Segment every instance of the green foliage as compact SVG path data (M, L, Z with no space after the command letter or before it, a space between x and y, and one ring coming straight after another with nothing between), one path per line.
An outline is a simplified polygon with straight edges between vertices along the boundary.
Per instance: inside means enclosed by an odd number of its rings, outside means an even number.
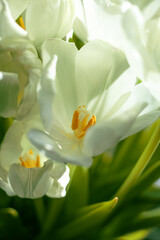
M73 34L72 38L69 39L69 42L74 42L78 50L82 47L83 47L84 43L74 34Z
M4 118L0 117L0 143L1 143L5 135L5 134L12 122L12 120L7 118Z
M61 199L53 199L46 197L34 200L26 199L21 199L17 197L9 197L0 189L0 239L7 240L13 235L13 239L35 239L39 240L44 239L64 240L65 239L71 240L75 239L108 240L159 240L155 238L159 234L160 212L159 204L160 200L160 194L159 187L154 182L160 178L160 147L157 148L150 161L145 167L134 183L130 185L128 190L120 202L117 194L120 188L140 158L151 137L158 123L143 131L122 141L112 149L104 154L94 158L92 167L88 169L81 167L70 165L71 179L66 197ZM3 124L7 123L3 120Z

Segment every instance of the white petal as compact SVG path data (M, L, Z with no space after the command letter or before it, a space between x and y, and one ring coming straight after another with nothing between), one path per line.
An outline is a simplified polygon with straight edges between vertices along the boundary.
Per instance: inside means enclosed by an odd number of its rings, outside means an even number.
M29 74L29 82L27 86L26 86L24 90L24 94L23 99L17 111L17 120L23 120L28 117L29 113L30 113L34 106L37 102L37 95L36 93L37 89L37 85L39 81L40 77L40 73L39 70L31 70Z
M107 114L108 117L111 114L113 114L113 109L115 112L115 107L116 105L119 109L127 99L129 96L131 92L134 87L137 80L136 76L134 72L130 67L129 69L128 69L120 75L120 76L109 88L107 93L105 93L106 95L105 99L102 105L102 112L101 114L100 112L100 108L97 114L97 116L101 117L100 116L100 113L101 115L102 117ZM118 106L117 104L118 102Z
M69 126L73 115L74 109L77 108L77 100L75 82L75 67L74 69L75 61L75 57L77 53L77 49L73 43L67 43L60 40L57 39L53 40L49 40L43 45L42 50L42 54L43 62L45 66L44 72L42 74L42 80L41 84L42 88L39 95L40 105L42 116L43 121L46 122L46 115L50 116L50 121L53 123L52 115L53 113L54 119L59 125L64 125L69 122ZM43 99L49 101L50 103L42 101ZM47 130L50 131L50 130L47 126ZM54 105L53 102L53 96L54 98ZM50 128L50 124L48 122L49 126Z
M58 180L58 181L61 185L64 189L65 188L69 182L70 178L69 174L70 172L70 170L68 166L66 166L66 168L62 175Z
M60 22L61 20L61 25L58 30L56 37L61 38L63 38L63 36L66 36L67 32L68 34L71 29L72 29L73 21L73 20L75 16L75 5L77 4L75 0L66 0L68 1L63 1L63 7L61 7L61 15L62 13L63 15L63 20L62 22L62 17L61 17L62 15L59 18Z
M41 62L39 58L36 50L33 44L28 40L21 38L7 38L5 39L0 41L0 47L2 50L2 52L11 52L10 60L11 58L14 62L22 64L21 65L22 68L23 66L23 71L27 71L27 72L33 69L41 69Z
M125 38L121 24L121 20L124 8L126 12L126 9L130 7L130 3L128 7L125 1L125 6L120 4L113 4L109 1L104 1L90 0L86 1L82 0L82 9L83 13L78 14L73 26L75 32L78 37L84 42L89 41L96 39L100 39L105 41L111 44L116 47L122 47L124 44L124 38Z
M50 176L52 169L53 165L52 161L49 161L45 162L43 167L39 168L27 168L23 167L19 164L13 164L10 169L8 175L10 183L14 191L19 197L26 198L39 198L46 194L46 193L50 187L53 182L52 178Z
M67 171L69 175L69 169L66 164L59 162L54 162L54 163L51 176L53 177L53 179L58 181L63 175L66 171Z
M23 124L19 122L17 123L15 123L11 126L6 134L1 146L0 157L1 164L4 168L4 169L8 171L11 164L17 162L19 162L19 158L23 150L20 143L21 143L21 140L24 133Z
M17 114L17 118L18 120L23 119L28 115L32 108L37 98L37 84L40 79L40 74L41 64L40 60L34 47L30 42L24 39L16 38L12 39L6 39L2 41L0 41L0 46L3 52L0 55L0 69L2 69L2 71L14 72L18 75L19 83L18 82L19 87L19 91L17 99L17 104L20 103L19 108ZM13 91L12 94L14 93Z
M75 18L73 27L74 29L74 31L79 38L80 39L84 42L84 43L88 41L88 30L87 32L86 24L81 20L79 18Z
M2 38L11 36L12 37L25 37L27 34L27 32L20 27L14 20L12 16L8 5L6 1L5 0L1 0L0 3L0 37Z
M124 55L120 50L116 49L104 42L97 40L88 43L83 47L81 48L76 57L76 82L78 90L79 105L85 105L92 99L97 96L102 94L104 90L108 88L120 75L128 66L127 60Z
M160 116L160 102L155 99L150 93L151 88L147 89L143 84L138 84L137 88L135 92L133 92L134 97L137 99L137 105L139 100L140 101L142 100L140 99L145 99L147 103L147 106L136 119L136 120L131 128L124 137L126 137L136 133L137 132L145 128L150 125L157 120ZM131 104L130 99L127 104L129 108L130 102ZM131 98L133 97L131 94Z
M67 64L68 68L72 62L73 64L75 60L75 57L78 51L76 48L75 44L71 43L68 43L59 39L48 39L42 46L42 52L43 66L45 67L50 60L54 55L58 55L57 56L62 65L63 62ZM66 61L67 57L69 62ZM64 73L60 73L58 74L62 74ZM72 71L71 74L73 74ZM70 55L69 53L70 51Z
M36 41L40 43L44 41L46 39L53 37L63 38L70 30L72 25L72 20L74 16L74 6L73 1L69 1L63 0L64 1L54 0L53 1L47 0L33 0L35 1L30 1L26 11L26 28L31 39Z
M83 5L81 1L82 0L77 0L76 3L77 3L76 6L76 16L73 23L73 27L74 31L79 38L84 42L87 42L88 36L87 25L85 21L85 13Z
M139 47L143 46L144 43L145 45L146 39L145 31L144 24L145 24L144 19L139 9L135 6L134 6L125 13L122 20L122 23L125 30L125 32L128 38L129 39L131 40L133 44L135 44Z
M138 116L135 122L131 128L123 138L125 138L134 134L149 126L153 123L159 118L160 118L160 110L155 110L151 111L142 115Z
M13 0L15 1L11 0L7 0L11 11L12 15L15 20L20 16L26 7L29 1L30 0Z
M154 0L150 1L147 5L147 7L145 3L144 5L144 7L143 14L144 16L146 21L150 20L150 19L158 16L160 11L160 4L159 0ZM144 1L144 3L146 2L147 4L147 1Z
M19 83L17 74L12 73L8 73L0 72L0 94L1 98L0 107L0 115L4 117L11 117L15 115L17 107L18 101Z
M125 33L128 40L126 43L125 48L125 52L129 63L137 75L137 77L141 79L142 80L144 80L146 75L146 69L151 69L152 67L152 63L149 54L150 53L146 51L147 43L147 36L146 32L144 19L142 14L138 8L137 7L133 7L125 13L122 20L122 24L124 28Z
M65 169L64 166L63 166L63 170L62 168L62 163L56 163L56 168L53 169L52 176L54 180L52 185L48 192L47 191L47 196L52 197L61 198L59 197L64 197L66 194L66 187L70 179L69 174L69 169L64 163L63 165L65 165Z
M48 191L46 195L49 197L56 198L60 198L65 196L66 195L66 191L65 189L59 182L55 181L54 181L51 187Z
M54 96L56 92L55 85L56 74L57 56L54 56L53 59L51 59L45 68L44 68L41 79L42 79L41 84L39 84L37 89L38 91L38 97L40 109L40 113L43 124L46 130L50 132L52 128L53 122L53 114L54 110L53 105Z
M76 164L89 167L92 163L92 158L82 153L81 150L77 151L77 152L73 149L70 151L66 153L65 150L63 153L63 149L61 145L50 137L48 134L37 129L32 129L28 134L28 136L33 145L40 151L49 158L55 161L69 163ZM73 147L74 149L74 144Z
M1 188L5 191L8 196L15 196L16 195L13 190L9 183L8 183L4 181L0 178L0 188Z
M126 102L121 109L120 108L118 113L122 113L128 109L132 109L133 107L137 105L137 106L142 104L144 103L146 105L144 109L140 114L140 115L154 110L158 108L159 106L159 102L154 99L154 98L148 90L143 83L138 83L133 89L130 95L130 96Z
M150 67L146 66L146 71L149 71L151 68L153 72L154 71L160 72L160 47L159 43L160 35L160 18L157 20L153 20L148 23L147 26L148 39L146 51L149 53L150 63ZM146 61L144 58L144 62Z
M160 101L160 90L159 92L160 86L160 73L158 72L149 72L147 77L146 80L146 86L154 97L159 101Z
M84 139L84 147L83 152L89 155L95 156L100 154L117 143L126 133L131 127L139 114L144 108L147 104L143 102L138 105L136 104L134 105L120 114L112 118L107 121L103 122L97 123L87 131L86 135Z
M8 172L4 169L1 163L1 159L0 162L0 178L4 180L2 181L6 181L7 183L7 176ZM1 157L1 153L0 155Z

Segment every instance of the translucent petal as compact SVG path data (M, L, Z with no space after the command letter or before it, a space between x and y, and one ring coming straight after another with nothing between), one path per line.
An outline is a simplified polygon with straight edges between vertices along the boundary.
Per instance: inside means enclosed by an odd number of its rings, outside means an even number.
M46 39L53 37L63 38L70 30L72 25L72 21L74 16L74 5L72 0L68 1L64 0L63 1L55 0L52 1L48 0L33 0L35 1L30 1L26 11L26 28L31 39L37 41L35 42L41 43Z
M47 161L44 165L43 167L38 168L27 168L23 167L19 164L13 164L10 169L8 175L9 181L14 191L19 197L26 198L37 198L41 197L46 194L46 193L50 187L53 181L50 175L53 165L52 161Z
M143 102L137 106L137 104L133 104L133 106L119 114L118 114L107 121L108 120L98 123L96 123L93 127L88 130L84 139L84 145L83 152L89 155L93 156L98 155L102 153L117 143L126 133L131 127L139 114L144 108L147 104Z
M12 16L8 5L6 1L5 0L1 0L0 3L0 35L1 38L8 37L8 36L15 37L25 37L27 34L27 32L20 27L14 20Z
M81 149L78 149L74 150L74 146L76 149L76 145L70 145L73 147L66 152L64 151L63 153L63 149L62 147L58 142L54 140L47 134L37 129L32 129L28 134L28 136L33 145L40 151L49 158L55 161L62 162L72 163L75 164L87 166L90 166L92 162L92 158L88 155L88 156L83 154L81 151Z
M78 105L87 105L91 99L97 96L101 96L101 95L120 75L128 66L127 61L123 53L119 50L114 48L106 43L99 40L95 40L88 43L83 47L80 50L77 54L76 59L76 83L78 90Z
M6 134L1 146L0 157L1 164L4 169L8 171L12 163L19 162L19 158L23 150L20 143L21 143L22 135L23 137L24 131L23 124L19 122L17 122L11 126Z
M49 132L51 129L51 122L53 125L53 118L54 116L54 121L58 123L58 125L62 126L62 129L69 125L70 127L70 121L71 121L74 110L77 106L76 96L75 77L75 67L74 69L75 61L75 57L77 53L77 49L73 43L67 43L61 40L56 39L54 40L49 40L43 45L42 50L42 54L43 62L45 67L42 74L41 89L39 94L39 98L42 117L44 124L46 121L46 115L50 117L50 124L48 119L45 125L46 128ZM54 102L52 101L54 96Z
M37 93L36 95L37 87L40 78L40 74L39 70L31 70L29 74L29 80L28 84L25 88L24 90L24 94L23 99L17 111L17 120L23 120L27 118L29 114L32 110L35 104L37 104Z
M0 72L0 94L1 98L0 105L0 115L4 117L10 117L15 116L17 108L18 102L19 83L17 74L11 73Z
M16 195L13 190L9 183L8 183L4 181L0 178L0 188L1 188L5 191L8 196L15 196Z
M112 2L108 1L100 1L94 0L90 1L85 1L83 0L81 9L78 11L80 12L74 22L73 28L77 36L84 42L89 41L96 39L100 39L105 41L113 45L113 46L121 48L124 45L125 41L125 37L121 23L123 12L126 8L129 8L130 4L125 2L124 6L120 4L113 4Z
M15 20L20 16L26 7L29 1L30 0L13 0L15 1L11 0L7 0L8 3L13 17Z
M70 179L69 174L69 169L64 163L62 168L62 163L56 163L55 161L53 171L51 176L52 176L54 180L52 185L48 192L47 191L47 196L52 197L61 198L59 197L64 197L66 194L66 187Z

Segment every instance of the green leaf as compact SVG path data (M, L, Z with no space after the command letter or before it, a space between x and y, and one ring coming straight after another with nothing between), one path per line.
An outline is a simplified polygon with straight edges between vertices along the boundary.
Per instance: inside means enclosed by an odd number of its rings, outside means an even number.
M149 228L157 226L159 226L160 220L160 208L154 208L156 209L152 209L152 210L141 213L135 222L135 226L139 226L140 229Z
M114 239L114 237L118 237L122 236L131 232L135 232L141 229L143 229L140 225L136 224L134 224L135 220L139 214L143 211L146 211L152 207L153 207L153 204L146 202L142 201L141 203L138 198L138 200L133 199L133 201L131 202L127 202L127 199L125 204L119 206L119 204L117 207L114 212L114 213L113 217L111 212L110 218L106 220L105 226L101 231L101 238L99 239L103 240Z
M90 229L94 229L95 227L99 227L103 222L111 211L113 210L117 203L118 199L118 198L115 197L114 199L110 201L97 204L95 204L84 207L79 210L78 209L77 217L71 222L65 226L61 228L58 232L57 239L63 239L63 236L65 236L65 239L73 238L73 237L77 236L77 235L89 230Z
M160 177L160 162L157 162L146 171L137 182L133 189L129 192L128 197L128 199L130 199L141 194L148 188Z
M123 236L116 239L117 240L141 240L145 238L149 233L149 231L147 230L139 230L141 231L134 232Z
M30 239L30 237L28 233L27 233L25 228L22 226L20 218L18 213L15 209L11 208L2 208L4 209L0 209L0 239L12 239Z
M88 194L89 196L88 187L88 169L86 168L81 167L77 166L74 171L73 175L71 178L71 182L65 201L65 207L66 211L65 214L68 215L72 215L70 214L79 208L84 206L88 204Z
M142 196L143 202L145 198L146 199L151 202L154 203L158 203L159 205L160 199L160 189L153 186L149 189L149 190L145 192Z
M69 42L74 42L78 50L84 46L84 43L74 34L73 33L73 37L69 39Z
M4 118L0 117L0 143L1 143L5 135L5 134L12 123L12 119L10 118Z

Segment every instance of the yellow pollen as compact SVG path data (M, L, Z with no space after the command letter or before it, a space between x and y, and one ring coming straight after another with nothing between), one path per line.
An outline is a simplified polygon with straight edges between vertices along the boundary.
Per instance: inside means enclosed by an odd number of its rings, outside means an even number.
M79 106L75 111L73 115L72 122L72 126L71 124L72 130L76 131L75 132L75 136L79 139L81 139L85 135L87 130L88 130L89 127L93 126L96 122L96 117L94 114L90 119L90 114L89 112L84 105L83 106Z
M40 156L38 154L35 158L33 151L31 150L29 150L29 152L19 158L21 166L28 168L42 167L40 160Z
M20 16L16 21L20 27L24 29L25 31L26 29L24 23L23 18Z

